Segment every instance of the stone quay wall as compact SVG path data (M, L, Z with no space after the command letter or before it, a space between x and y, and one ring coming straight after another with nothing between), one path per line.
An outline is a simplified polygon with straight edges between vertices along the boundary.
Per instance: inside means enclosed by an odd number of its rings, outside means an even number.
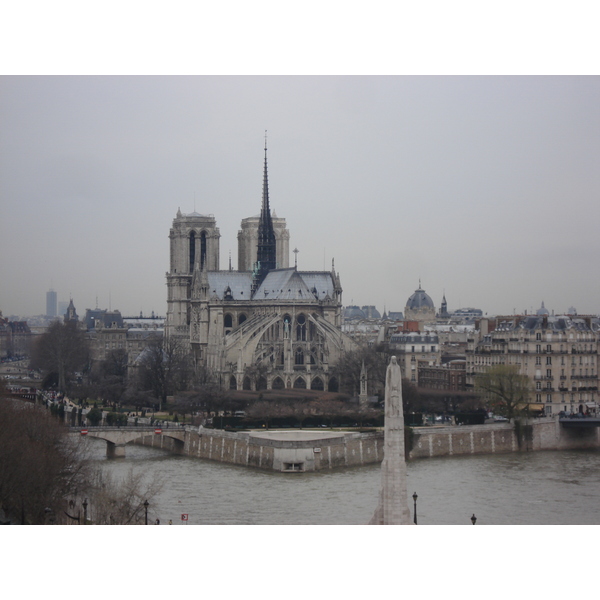
M174 453L231 464L284 472L315 471L380 463L383 458L383 432L361 433L321 432L294 432L231 432L220 430L187 428L184 442L168 437L166 430L162 435L150 434L135 443L160 448ZM524 451L600 448L600 429L564 429L554 417L533 420L529 436L525 431L519 440L513 424L499 423L482 425L414 428L413 446L408 459L475 454L488 454Z
M179 454L231 464L286 472L323 470L341 467L358 466L381 462L383 455L383 436L382 432L360 433L317 432L318 437L311 437L309 432L304 431L307 439L293 433L273 438L247 432L231 432L203 428L199 431L187 428L183 447L178 441L168 437L164 430L162 435L150 434L137 441L138 444L164 449Z
M525 432L518 438L514 424L500 423L481 425L442 427L423 427L414 429L413 447L408 458L420 458L472 454L489 454L522 451L579 449L600 447L599 428L581 429L565 429L559 424L558 419L551 418L532 419L530 436Z

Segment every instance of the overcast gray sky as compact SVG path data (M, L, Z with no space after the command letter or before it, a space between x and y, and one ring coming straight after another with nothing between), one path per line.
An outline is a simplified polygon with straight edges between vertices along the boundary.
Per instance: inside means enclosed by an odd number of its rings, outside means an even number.
M242 218L258 214L261 200L264 130L268 130L270 199L273 211L286 219L301 270L329 269L333 258L344 289L344 304L375 304L379 310L401 310L420 281L438 308L444 291L450 308L477 307L490 314L537 309L542 303L559 313L574 305L580 313L600 313L600 280L598 276L600 196L600 79L596 77L275 76L97 77L4 77L0 78L0 309L6 315L29 315L45 313L45 293L52 285L61 301L72 296L79 314L92 307L120 309L124 314L166 313L165 273L169 267L168 232L177 211L215 214L221 234L221 268L228 268L229 252L237 268L237 232Z

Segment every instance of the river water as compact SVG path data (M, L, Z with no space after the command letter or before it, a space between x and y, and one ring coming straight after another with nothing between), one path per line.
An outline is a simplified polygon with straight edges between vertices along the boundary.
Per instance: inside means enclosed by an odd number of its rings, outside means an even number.
M170 454L158 449L127 445L125 459L105 459L105 442L89 440L93 459L116 478L124 477L131 468L163 482L162 490L150 503L149 519L159 518L161 523L183 524L181 514L188 515L187 524L280 525L293 524L344 525L367 524L377 504L380 485L380 465L319 472L286 474L263 471ZM600 450L586 451L555 451L418 459L408 463L408 490L411 515L413 511L412 493L418 493L417 516L419 525L471 524L471 515L476 514L478 524L575 525L600 524Z

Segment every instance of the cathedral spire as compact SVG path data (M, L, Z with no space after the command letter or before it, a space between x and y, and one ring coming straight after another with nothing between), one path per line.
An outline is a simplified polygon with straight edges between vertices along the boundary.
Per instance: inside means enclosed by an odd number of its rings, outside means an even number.
M265 151L263 181L262 200L262 204L258 230L257 265L257 270L258 282L262 281L268 272L276 268L276 242L270 209L268 189L267 148L266 130L265 132Z
M268 212L270 217L270 211L268 191L268 180L267 157L267 133L265 129L265 144L264 151L265 153L264 160L263 183L262 200L261 217L263 213Z

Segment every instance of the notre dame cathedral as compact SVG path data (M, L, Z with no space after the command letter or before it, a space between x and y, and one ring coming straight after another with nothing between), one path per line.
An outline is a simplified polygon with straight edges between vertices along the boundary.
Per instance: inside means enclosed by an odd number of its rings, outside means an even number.
M243 219L238 234L238 270L219 270L219 231L214 217L196 213L182 214L179 209L170 232L170 270L167 274L168 308L165 329L166 339L178 339L192 355L196 363L212 370L218 375L222 386L231 389L282 389L289 388L338 391L338 381L331 369L342 353L355 347L353 340L341 332L342 306L342 289L333 265L331 271L298 271L296 267L289 267L289 234L284 220L271 215L268 190L267 150L265 145L262 203L260 216Z

